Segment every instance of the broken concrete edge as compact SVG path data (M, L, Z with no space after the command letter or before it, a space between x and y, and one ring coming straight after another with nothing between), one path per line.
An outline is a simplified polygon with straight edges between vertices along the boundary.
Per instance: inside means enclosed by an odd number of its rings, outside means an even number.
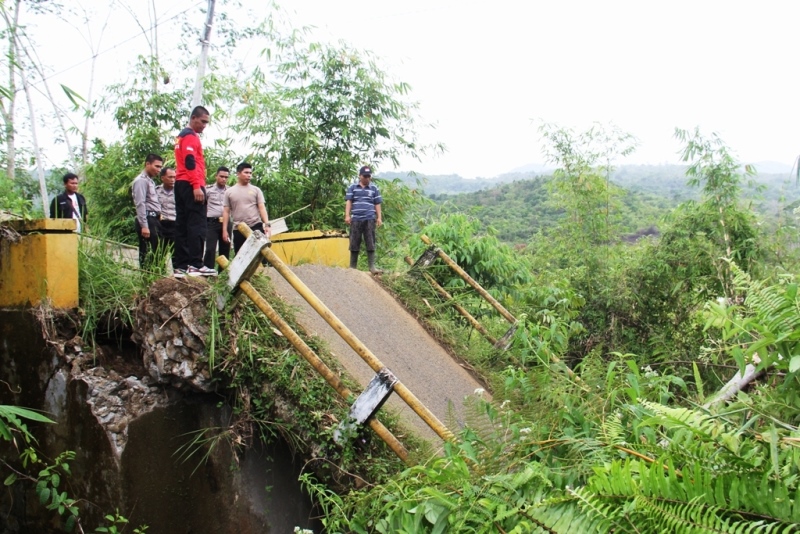
M167 394L163 387L158 386L149 375L138 377L132 374L124 375L111 368L107 369L97 363L98 359L96 353L83 351L84 343L81 337L77 335L69 340L48 340L48 345L57 357L56 370L47 386L45 402L51 413L59 413L64 407L57 406L59 397L71 381L80 381L86 385L86 403L98 424L105 432L115 459L118 466L128 440L128 429L131 422L168 402Z

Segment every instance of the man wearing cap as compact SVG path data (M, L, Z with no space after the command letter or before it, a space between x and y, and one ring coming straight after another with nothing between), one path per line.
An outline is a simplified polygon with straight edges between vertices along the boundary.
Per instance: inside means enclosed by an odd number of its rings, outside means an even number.
M381 208L382 198L378 188L371 183L372 170L370 166L362 166L359 170L359 182L348 187L345 198L346 202L345 209L345 223L350 225L350 240L349 244L350 256L350 268L357 268L358 258L363 237L367 253L369 269L372 274L380 274L381 272L375 265L375 234L376 228L382 225L382 213Z

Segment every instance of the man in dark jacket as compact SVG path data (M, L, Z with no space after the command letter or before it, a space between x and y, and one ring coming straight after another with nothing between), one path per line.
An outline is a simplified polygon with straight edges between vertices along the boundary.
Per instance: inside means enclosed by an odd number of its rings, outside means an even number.
M85 227L87 219L87 211L86 202L84 196L77 192L78 188L78 176L73 173L66 173L62 179L65 187L65 191L54 198L50 206L50 218L76 219L76 230L79 234Z

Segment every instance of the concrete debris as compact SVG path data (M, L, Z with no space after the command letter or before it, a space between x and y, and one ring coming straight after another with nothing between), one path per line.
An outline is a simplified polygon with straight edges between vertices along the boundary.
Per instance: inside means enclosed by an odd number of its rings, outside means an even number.
M136 331L132 337L142 348L144 366L157 384L169 385L179 390L192 390L202 392L211 392L216 388L211 378L205 344L208 327L204 321L207 311L207 305L205 293L209 286L204 280L164 278L155 282L149 292L149 297L138 306L136 317Z
M134 374L125 375L112 368L108 369L101 366L96 353L82 353L83 343L81 337L77 336L68 342L52 344L70 365L70 378L84 382L87 386L87 402L93 415L106 432L118 462L128 440L128 426L129 422L151 411L158 406L165 405L168 400L163 388L154 387L156 382L148 375L139 377Z

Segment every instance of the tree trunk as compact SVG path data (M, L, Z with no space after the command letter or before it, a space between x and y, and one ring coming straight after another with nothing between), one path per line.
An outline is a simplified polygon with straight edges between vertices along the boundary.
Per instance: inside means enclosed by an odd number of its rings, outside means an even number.
M53 96L45 74L41 66L42 64L30 40L28 39L28 46L22 46L22 50L40 77L45 89L47 97L53 107L55 116L59 124L68 152L69 161L76 163L74 160L75 156L71 142L70 142L67 128L64 122L64 114Z
M21 4L21 0L15 0L13 4L13 20L9 19L7 10L0 6L9 33L8 38L8 84L7 88L8 92L8 107L2 110L6 140L6 155L7 175L12 182L15 178L15 161L16 157L15 148L15 116L16 86L16 71L15 44L18 25L19 15Z
M205 75L205 70L207 59L213 21L215 0L208 0L208 9L203 38L201 42L202 45L197 74L192 100L192 108L201 105L203 85L203 79Z
M44 219L49 217L48 204L48 196L44 170L41 151L38 142L34 105L32 100L29 82L25 73L21 72L21 77L29 109L31 134L36 162L37 172L42 200L43 214ZM15 41L15 51L18 58L19 56L18 42ZM23 70L21 63L19 67L21 71Z

